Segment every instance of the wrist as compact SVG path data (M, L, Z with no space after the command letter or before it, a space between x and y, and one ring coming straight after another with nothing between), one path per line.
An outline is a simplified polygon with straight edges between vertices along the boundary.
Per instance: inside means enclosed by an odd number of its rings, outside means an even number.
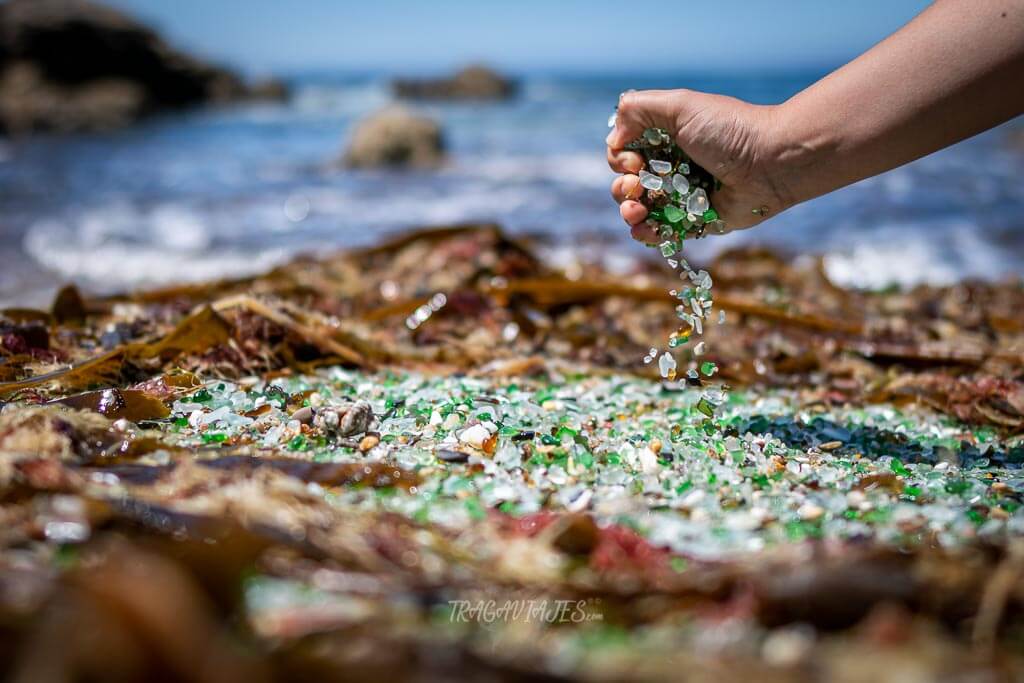
M835 129L819 117L810 116L797 97L782 104L770 107L767 116L767 130L766 171L785 209L828 192L835 188L827 186L832 173L828 172L828 164L839 144Z

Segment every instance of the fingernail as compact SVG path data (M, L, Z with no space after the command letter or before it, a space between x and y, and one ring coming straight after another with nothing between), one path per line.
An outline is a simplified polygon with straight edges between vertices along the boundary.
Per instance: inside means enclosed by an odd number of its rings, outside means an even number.
M616 130L612 128L612 130L605 139L606 145L611 146L616 134Z

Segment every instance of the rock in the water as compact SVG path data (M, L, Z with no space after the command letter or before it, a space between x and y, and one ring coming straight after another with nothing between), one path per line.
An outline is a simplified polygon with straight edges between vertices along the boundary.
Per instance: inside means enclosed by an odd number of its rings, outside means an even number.
M348 149L343 158L345 166L360 168L377 167L435 167L444 160L444 144L440 126L435 122L401 107L391 107L374 114L356 125Z
M0 133L22 134L40 131L104 130L128 124L149 113L205 103L235 100L254 95L237 75L174 50L149 28L112 9L83 0L11 0L0 5Z
M482 99L486 100L505 99L513 96L516 91L516 83L491 69L483 66L469 66L459 71L451 77L439 79L397 79L392 83L395 94L401 97L417 99Z
M268 78L255 81L249 86L248 93L249 97L254 100L277 101L287 101L291 94L290 89L287 83L279 79L273 78Z

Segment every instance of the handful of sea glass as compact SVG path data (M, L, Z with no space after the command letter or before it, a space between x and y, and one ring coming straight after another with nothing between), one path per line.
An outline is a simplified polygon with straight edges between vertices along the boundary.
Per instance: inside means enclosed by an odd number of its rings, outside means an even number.
M640 184L646 190L641 200L649 210L648 220L654 224L663 241L681 243L683 239L703 236L706 231L723 232L724 225L710 203L707 193L717 188L717 181L708 171L694 162L672 139L663 129L648 128L640 138L628 144L626 148L638 152L644 158L646 168L639 171Z

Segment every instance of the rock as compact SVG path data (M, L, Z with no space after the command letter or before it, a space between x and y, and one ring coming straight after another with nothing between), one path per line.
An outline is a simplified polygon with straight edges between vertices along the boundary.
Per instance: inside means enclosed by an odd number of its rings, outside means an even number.
M89 131L110 129L126 125L147 114L210 102L224 102L247 98L253 93L238 76L173 49L149 28L119 12L85 0L11 0L0 5L0 133L13 135L44 131ZM261 86L257 94L268 94L268 86Z
M461 451L446 449L438 449L435 454L438 459L445 462L454 463L463 463L468 461L469 457L468 453Z
M342 160L345 166L358 168L381 167L435 167L444 161L444 144L440 126L430 119L417 115L403 108L393 107L381 111L358 123L354 129L348 149Z
M316 410L313 419L313 425L323 433L346 437L364 433L369 429L375 418L372 408L368 402L360 400L353 403L344 404L339 406L325 406Z
M68 132L84 130L96 131L109 130L127 125L139 118L149 110L145 91L136 84L122 80L104 80L70 88L47 81L34 64L23 62L8 66L0 75L0 133L19 135L39 131L51 131Z
M485 442L491 437L491 431L482 425L478 424L469 427L459 433L458 437L459 441L465 443L483 451Z
M249 88L248 93L249 97L255 100L283 102L288 100L290 96L290 90L288 84L279 79L268 78L255 81Z
M371 450L380 443L380 438L376 435L367 435L362 438L357 449L361 452L367 452Z
M464 68L449 78L437 79L398 79L392 82L393 91L400 97L419 99L467 99L490 100L508 99L516 93L516 84L493 70L483 66L474 65Z

